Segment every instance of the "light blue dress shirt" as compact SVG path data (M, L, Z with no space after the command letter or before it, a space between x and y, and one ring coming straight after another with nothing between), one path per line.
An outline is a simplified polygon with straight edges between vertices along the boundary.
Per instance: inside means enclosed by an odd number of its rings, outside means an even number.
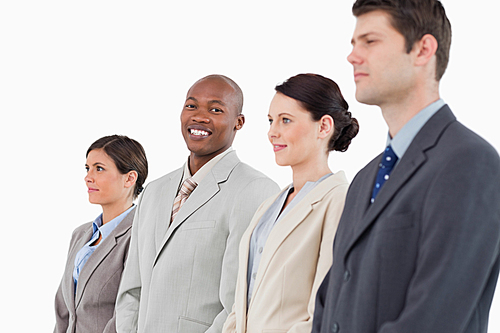
M441 108L446 104L442 99L439 99L435 102L434 102L423 109L407 122L395 136L393 139L388 133L388 137L386 146L391 145L394 152L398 158L396 165L397 166L402 157L419 131L434 114Z
M281 213L281 211L289 194L292 193L294 188L292 184L278 196L261 218L252 233L249 248L249 255L247 273L247 284L248 288L247 293L247 308L250 303L251 298L258 269L265 244L273 228L279 221L311 191L323 180L332 175L332 173L329 173L315 182L307 182Z
M121 214L110 221L103 225L102 222L102 213L94 220L92 224L93 232L91 239L84 245L76 255L74 263L73 278L74 279L75 293L77 285L79 276L82 269L88 260L95 250L104 240L128 214L135 206L134 203L131 207ZM103 235L101 241L98 245L90 245L93 243L99 238L99 235Z

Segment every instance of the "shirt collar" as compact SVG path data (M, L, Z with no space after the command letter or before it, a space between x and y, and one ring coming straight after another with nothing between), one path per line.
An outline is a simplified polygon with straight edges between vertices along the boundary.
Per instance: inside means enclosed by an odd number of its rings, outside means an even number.
M194 181L198 184L200 184L200 183L205 176L210 172L213 167L218 162L226 155L230 152L233 151L233 147L229 147L228 149L214 157L206 163L192 176L189 169L189 160L185 163L184 168L183 176L181 184L182 184L182 182L190 177L192 177Z
M420 130L426 123L445 103L442 99L438 99L438 100L432 103L420 111L406 123L396 135L393 139L388 132L387 139L387 146L391 145L395 153L400 160L404 154L415 137Z
M131 207L121 214L103 225L102 222L102 213L94 220L93 225L93 234L95 234L97 230L99 230L101 234L103 240L109 235L128 214L135 206L135 204L134 203Z

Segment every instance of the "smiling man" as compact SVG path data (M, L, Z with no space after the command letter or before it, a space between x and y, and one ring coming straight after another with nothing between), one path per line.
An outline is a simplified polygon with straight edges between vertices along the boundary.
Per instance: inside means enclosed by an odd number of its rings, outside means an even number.
M458 333L482 333L487 331L489 311L498 276L500 260L500 159L494 148L459 122L439 95L439 82L447 66L451 39L451 27L441 3L436 0L357 0L353 6L353 14L358 18L352 40L353 49L347 60L353 65L357 101L379 107L388 126L387 148L356 175L349 189L333 247L333 263L317 294L312 332L383 333L395 332ZM481 117L480 110L470 110L471 115Z
M117 332L179 332L186 333L209 332L220 332L233 304L238 262L238 247L240 239L259 205L268 197L280 191L278 185L264 175L240 161L231 146L237 131L241 129L245 119L242 113L243 95L237 84L229 78L219 75L210 75L198 81L189 89L181 115L181 131L190 153L188 160L182 168L176 170L149 184L142 195L135 217L130 248L117 300Z

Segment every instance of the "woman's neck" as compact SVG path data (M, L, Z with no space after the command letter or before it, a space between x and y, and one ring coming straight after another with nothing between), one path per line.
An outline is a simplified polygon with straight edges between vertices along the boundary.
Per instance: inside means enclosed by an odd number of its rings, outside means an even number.
M111 204L107 205L101 205L103 210L102 217L102 221L103 225L117 217L130 208L133 204L133 199L131 198L127 198L127 200L125 200Z
M292 166L293 178L294 193L298 193L307 182L315 182L327 174L332 173L328 165L328 160L326 155L325 157L315 161L308 163L305 165L300 165Z

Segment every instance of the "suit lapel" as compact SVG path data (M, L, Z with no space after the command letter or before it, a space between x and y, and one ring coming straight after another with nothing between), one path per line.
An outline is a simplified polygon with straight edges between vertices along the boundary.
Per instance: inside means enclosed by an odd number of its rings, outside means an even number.
M156 263L160 254L174 232L195 212L206 203L220 191L219 184L226 181L234 168L240 162L234 151L229 153L220 160L204 178L188 198L177 214L174 220L168 228L160 246L158 249L153 265L153 267ZM173 205L169 204L169 215L167 220L158 220L157 224L169 223L172 206ZM177 192L177 186L174 191Z
M163 188L155 204L158 206L155 227L155 243L157 252L159 252L165 242L168 228L169 228L173 203L177 194L178 189L182 180L184 167L176 170L162 186Z
M368 207L363 217L354 228L354 234L350 239L346 254L370 225L375 222L382 211L386 208L403 185L407 183L427 160L426 151L435 146L439 138L448 125L456 119L447 105L445 105L432 117L428 121L417 134L400 161L391 174L390 180L385 183L376 198L373 204L368 204L370 199L376 174L378 171L378 165L382 154L375 159L368 168L368 177L366 177L360 198L364 199ZM366 181L369 176L372 181Z
M391 201L392 199L409 178L410 179L426 160L425 154L421 151L419 151L406 158L403 158L391 174L390 181L386 182L378 194L374 203L369 205L361 222L356 226L356 230L353 239L358 238L364 231L378 216ZM373 186L370 186L365 193L364 199L369 203ZM378 160L374 175L378 172ZM373 182L368 183L373 185Z
M79 276L75 298L75 308L79 306L84 291L91 277L96 269L110 253L117 243L117 239L124 234L131 228L135 210L135 208L129 212L125 218L116 227L101 243L95 250L89 258L87 262L84 266Z
M348 183L344 173L341 171L336 174L329 177L321 182L284 216L276 224L272 230L266 242L260 263L252 295L256 295L266 272L275 254L281 245L293 230L302 223L314 208L314 205L322 201L326 194L339 185ZM249 308L255 298L253 296Z
M247 229L241 239L239 250L239 261L242 265L238 266L238 275L239 277L237 286L242 297L242 303L235 305L241 308L236 311L238 316L237 321L242 328L241 332L246 332L247 292L248 288L247 281L248 264L250 241L251 236L255 228L263 215L281 193L280 193L268 199L267 199L254 215Z
M71 269L67 269L69 275L65 278L66 282L65 288L68 292L66 293L69 298L66 302L70 305L69 308L72 313L75 314L76 305L75 304L75 286L73 276L74 264L76 255L81 248L89 241L92 235L92 224L90 227L77 241L74 247L71 255L71 259L68 263Z

